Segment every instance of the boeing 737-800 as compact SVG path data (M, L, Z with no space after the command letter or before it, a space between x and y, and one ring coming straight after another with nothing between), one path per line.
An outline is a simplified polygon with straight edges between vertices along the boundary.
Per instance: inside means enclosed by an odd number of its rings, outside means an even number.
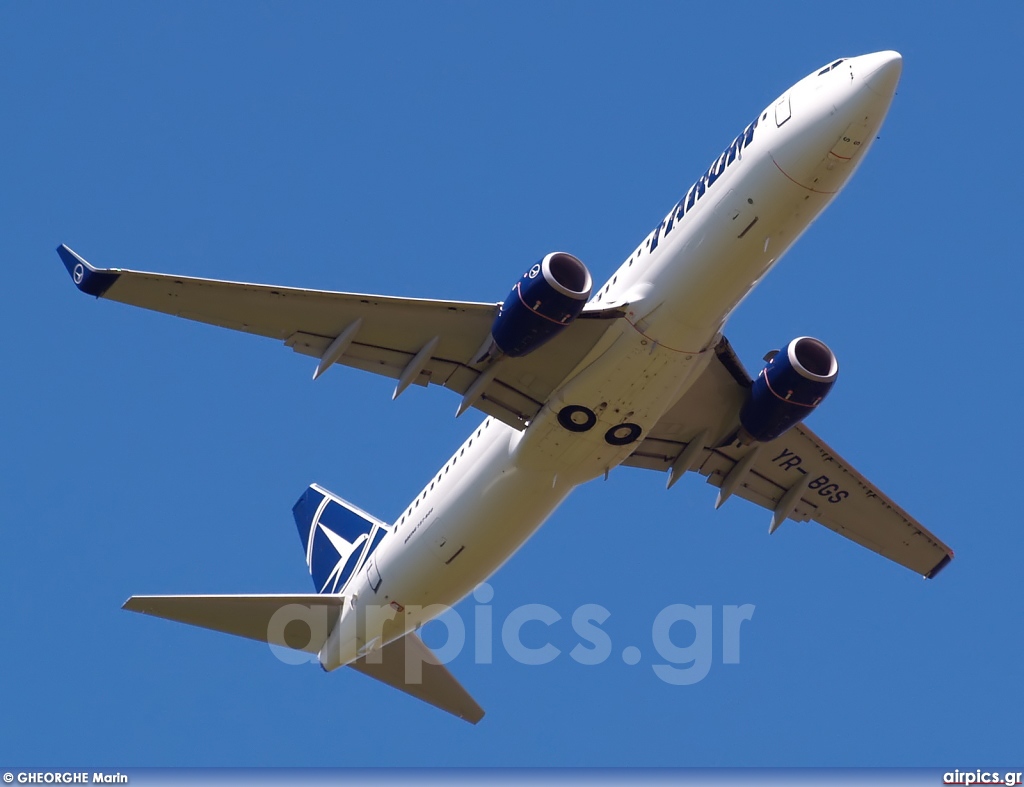
M892 102L902 65L900 54L888 51L834 61L798 82L754 117L595 294L589 269L569 252L548 253L517 281L503 304L452 302L286 288L94 267L64 245L57 250L78 288L91 295L269 337L318 360L314 380L336 363L395 378L395 397L412 385L440 384L462 395L457 414L474 407L488 416L391 525L314 484L293 508L316 594L240 596L133 596L124 608L312 652L326 671L348 665L476 723L484 713L414 632L443 607L454 605L507 561L576 487L621 465L667 471L669 488L687 471L697 471L720 489L716 507L735 493L771 511L770 533L785 520L814 521L930 579L950 562L953 551L871 484L801 422L825 398L837 376L838 362L826 344L804 335L769 356L755 378L749 376L721 332L730 314L846 184L870 147ZM290 643L280 622L288 608L322 615L306 643ZM423 663L416 680L406 670L411 659Z

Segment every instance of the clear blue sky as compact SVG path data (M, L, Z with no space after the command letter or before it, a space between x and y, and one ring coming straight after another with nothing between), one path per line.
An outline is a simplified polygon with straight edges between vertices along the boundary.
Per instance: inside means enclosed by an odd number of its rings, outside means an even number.
M0 603L0 762L45 765L949 765L1019 765L1024 737L1020 487L1021 277L1021 3L856 4L584 3L549 4L10 3L0 6L2 343ZM769 539L767 513L737 498L715 513L715 491L695 475L665 493L663 476L624 468L579 490L493 580L495 621L523 603L547 603L565 616L549 633L562 655L547 666L521 666L496 645L494 664L475 666L469 650L450 666L489 712L474 728L354 673L282 664L263 645L120 611L131 593L304 592L311 590L289 507L314 480L390 521L481 418L453 418L458 399L444 389L413 389L391 403L391 382L339 367L312 384L313 362L273 342L89 299L75 291L53 249L64 241L98 265L363 292L497 302L526 267L552 249L576 253L602 281L747 122L790 84L831 59L893 47L904 53L904 79L879 141L847 189L733 318L727 333L748 367L795 335L818 335L837 351L842 371L836 389L809 425L958 552L953 565L930 583L814 525L789 523ZM670 687L652 673L651 621L673 603L713 605L715 661L705 681ZM584 602L607 607L614 656L596 667L576 664L569 616ZM722 664L720 613L728 603L756 606L742 633L741 664ZM622 662L627 644L641 649L639 665Z

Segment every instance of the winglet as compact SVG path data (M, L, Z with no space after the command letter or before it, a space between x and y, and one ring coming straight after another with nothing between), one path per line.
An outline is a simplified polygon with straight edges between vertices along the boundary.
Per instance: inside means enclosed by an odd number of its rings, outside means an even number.
M925 579L932 579L940 572L953 560L953 554L947 554L930 572L925 575Z
M57 249L58 254L79 290L87 294L100 298L113 285L120 275L120 271L96 269L63 243Z

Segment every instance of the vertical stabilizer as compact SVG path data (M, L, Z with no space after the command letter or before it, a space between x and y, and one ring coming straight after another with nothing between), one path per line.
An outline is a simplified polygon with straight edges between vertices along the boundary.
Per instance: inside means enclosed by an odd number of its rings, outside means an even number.
M293 506L293 513L304 550L307 565L318 593L339 593L390 530L388 525L318 485L312 484Z

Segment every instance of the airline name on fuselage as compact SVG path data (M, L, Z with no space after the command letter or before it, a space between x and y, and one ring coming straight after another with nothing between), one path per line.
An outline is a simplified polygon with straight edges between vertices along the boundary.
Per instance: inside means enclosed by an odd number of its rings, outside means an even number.
M667 237L677 222L694 207L707 191L721 176L732 163L740 158L740 152L750 145L760 118L760 113L710 166L706 172L697 180L652 233L648 241L650 251L654 251L662 237Z

